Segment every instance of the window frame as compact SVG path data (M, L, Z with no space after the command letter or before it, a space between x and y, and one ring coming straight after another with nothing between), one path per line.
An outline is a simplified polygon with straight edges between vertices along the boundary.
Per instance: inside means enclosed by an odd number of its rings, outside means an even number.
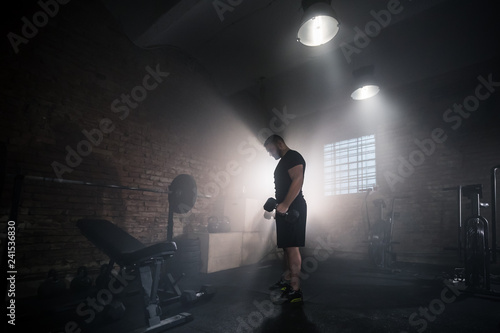
M323 156L324 196L332 196L357 193L362 189L374 186L376 183L377 172L376 153L376 137L374 133L344 140L337 141L323 145Z

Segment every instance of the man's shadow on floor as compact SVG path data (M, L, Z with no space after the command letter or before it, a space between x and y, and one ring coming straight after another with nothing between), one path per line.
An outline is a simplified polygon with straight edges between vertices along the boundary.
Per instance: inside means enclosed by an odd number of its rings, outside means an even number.
M281 313L275 317L265 319L258 332L263 333L290 332L296 332L319 333L319 331L314 323L310 322L305 313L302 305L295 305L287 304L282 306Z

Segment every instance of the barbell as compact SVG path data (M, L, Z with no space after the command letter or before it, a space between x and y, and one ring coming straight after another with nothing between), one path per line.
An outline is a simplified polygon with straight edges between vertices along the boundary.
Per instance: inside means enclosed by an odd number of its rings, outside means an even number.
M62 179L46 177L26 175L10 175L8 176L38 181L51 182L64 184L79 185L94 187L99 187L116 189L148 192L161 193L165 193L169 195L168 198L170 209L175 213L187 213L193 208L198 196L196 183L193 177L187 174L180 174L173 179L172 183L168 186L168 190L153 189L129 186L109 184L99 183L77 180Z

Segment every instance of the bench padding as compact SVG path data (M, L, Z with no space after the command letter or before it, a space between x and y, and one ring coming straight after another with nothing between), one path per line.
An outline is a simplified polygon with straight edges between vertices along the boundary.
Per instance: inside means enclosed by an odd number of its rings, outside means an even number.
M82 234L120 266L128 266L144 262L152 258L157 258L161 257L165 258L173 255L177 249L175 242L163 242L147 246L116 225L107 220L95 219L82 219L77 222L77 227L81 230Z

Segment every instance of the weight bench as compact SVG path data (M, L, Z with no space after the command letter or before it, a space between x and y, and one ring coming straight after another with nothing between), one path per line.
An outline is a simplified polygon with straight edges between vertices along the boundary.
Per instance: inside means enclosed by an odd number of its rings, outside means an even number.
M158 296L158 291L161 269L165 260L173 256L177 249L176 242L163 242L148 246L145 245L128 233L116 225L107 220L95 219L81 219L76 222L83 235L110 258L108 269L110 272L115 262L123 269L126 268L138 268L140 280L144 294L144 298L146 328L138 331L147 333L159 332L169 328L192 320L191 314L183 312L177 315L161 320L161 311L160 302ZM170 282L174 281L170 278Z

